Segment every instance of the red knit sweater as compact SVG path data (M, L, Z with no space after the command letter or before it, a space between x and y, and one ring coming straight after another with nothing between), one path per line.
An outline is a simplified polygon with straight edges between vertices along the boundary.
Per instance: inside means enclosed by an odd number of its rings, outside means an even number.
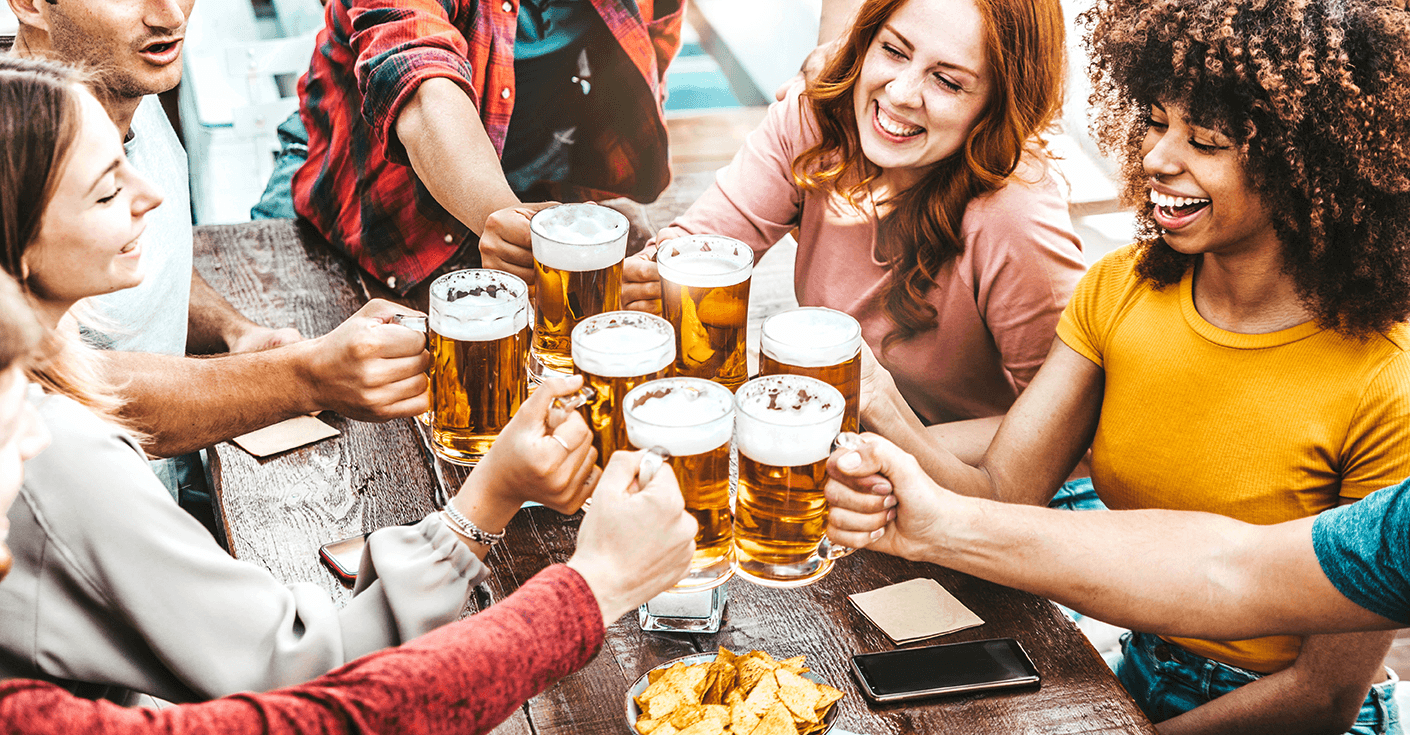
M17 680L0 683L0 732L26 734L135 733L486 733L523 703L564 676L588 664L603 643L604 630L598 604L586 582L572 569L558 564L539 573L508 598L473 617L442 628L396 648L365 656L306 684L265 694L240 694L205 703L173 707L160 711L122 708L109 702L84 700L50 684Z

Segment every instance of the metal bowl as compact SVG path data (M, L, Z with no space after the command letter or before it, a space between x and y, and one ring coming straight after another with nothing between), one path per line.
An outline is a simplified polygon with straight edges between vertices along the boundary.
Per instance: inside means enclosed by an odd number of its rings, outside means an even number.
M633 699L645 691L649 683L649 674L653 671L663 670L678 664L690 665L714 662L717 653L699 653L684 656L663 663L642 674L628 690L626 695L625 706L626 721L632 733L636 733L635 724L642 712ZM838 708L834 705L822 721L827 725L820 735L829 735L833 729L838 713ZM831 686L826 680L811 671L800 674L812 682Z

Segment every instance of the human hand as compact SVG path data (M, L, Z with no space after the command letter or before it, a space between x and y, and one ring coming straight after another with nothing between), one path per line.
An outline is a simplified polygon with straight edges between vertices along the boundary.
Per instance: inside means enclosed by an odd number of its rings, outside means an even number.
M592 474L597 457L590 429L578 411L564 411L552 407L554 398L570 396L582 387L583 379L579 374L564 378L552 378L543 383L522 406L502 431L471 477L479 474L484 491L514 500L516 507L526 501L534 501L566 515L576 512L593 490Z
M865 434L860 450L838 449L828 460L829 479L824 491L829 507L827 535L835 543L854 548L868 548L913 560L929 560L944 539L945 524L967 499L938 487L921 469L913 457L879 435Z
M661 314L661 289L658 270L655 260L657 249L654 242L648 244L642 251L624 260L622 283L622 308L656 314Z
M530 229L530 220L537 211L559 204L557 202L525 203L488 214L479 243L482 267L506 271L519 277L529 284L534 284L534 262Z
M861 364L859 394L859 406L862 423L869 428L884 434L889 433L888 428L894 425L900 407L905 407L906 412L911 410L896 386L893 377L877 360L869 344L864 341L860 350Z
M785 82L775 91L775 99L781 101L785 99L790 88L800 81L812 82L817 79L824 69L835 51L839 48L846 39L845 35L830 42L818 45L806 56L800 68L799 72Z
M429 409L429 385L426 373L432 360L426 350L426 334L403 326L389 323L393 316L410 312L407 308L382 299L374 299L328 334L281 348L290 351L301 368L302 390L309 402L303 414L327 409L357 420L378 422L417 415Z
M275 329L262 326L251 323L251 326L236 336L227 339L227 348L230 353L239 353L256 352L275 348L301 341L305 339L296 328L283 328Z
M599 602L605 625L609 626L618 618L676 584L687 572L695 550L694 539L699 524L684 510L684 501L669 463L662 466L644 488L637 487L635 480L642 453L618 451L614 454L605 469L594 495L594 500L579 530L576 551L568 563L585 579Z

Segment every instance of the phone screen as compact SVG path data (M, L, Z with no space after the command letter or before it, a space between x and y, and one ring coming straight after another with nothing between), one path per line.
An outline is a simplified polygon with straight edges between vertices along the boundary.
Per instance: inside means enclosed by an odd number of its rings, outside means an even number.
M345 581L354 580L357 576L365 540L359 536L325 544L320 550L320 555L324 562L341 578Z
M923 692L934 693L990 688L986 685L1016 685L1038 682L1038 673L1022 648L1013 639L995 639L955 644L948 644L852 656L854 666L864 685L878 698Z

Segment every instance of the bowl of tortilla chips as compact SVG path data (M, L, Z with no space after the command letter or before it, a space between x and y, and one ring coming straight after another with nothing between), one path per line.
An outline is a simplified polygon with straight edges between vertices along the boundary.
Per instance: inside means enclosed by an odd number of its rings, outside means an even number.
M722 647L717 654L693 654L661 664L640 677L629 690L626 700L626 722L640 735L827 735L838 714L833 705L844 695L806 667L804 655L778 661L761 650L738 655Z

